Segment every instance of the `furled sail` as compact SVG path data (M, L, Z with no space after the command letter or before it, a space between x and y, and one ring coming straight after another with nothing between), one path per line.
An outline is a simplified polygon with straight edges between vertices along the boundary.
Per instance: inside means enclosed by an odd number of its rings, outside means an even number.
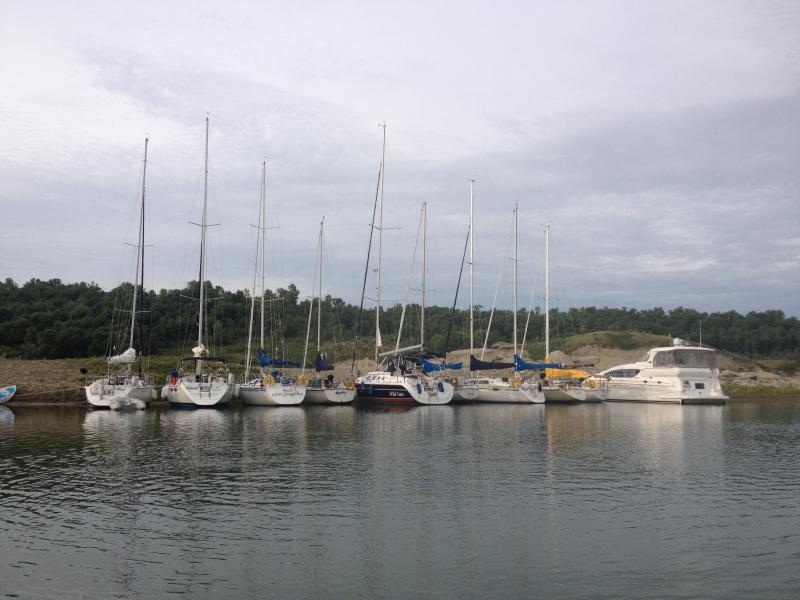
M107 357L107 364L130 364L134 362L136 358L136 352L134 348L130 347L122 353L118 355Z
M470 370L473 371L487 370L510 369L514 369L514 363L494 362L482 361L478 359L472 354L470 357Z
M199 358L204 357L209 353L203 344L200 344L192 349L193 356Z
M518 371L530 370L553 369L560 368L562 365L558 363L529 363L523 360L520 356L515 354L514 357L515 365L515 369Z
M420 365L422 368L423 373L427 374L434 371L455 370L459 370L463 368L462 362L454 363L437 363L431 362L424 358L420 359Z

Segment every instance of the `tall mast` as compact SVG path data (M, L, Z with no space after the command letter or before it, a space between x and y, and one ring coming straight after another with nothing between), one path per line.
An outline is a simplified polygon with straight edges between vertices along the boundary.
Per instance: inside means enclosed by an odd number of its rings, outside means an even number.
M203 206L201 224L201 244L200 259L199 282L199 322L197 343L198 347L202 347L202 338L204 323L205 303L204 280L205 246L206 240L207 218L207 199L208 177L208 149L209 127L209 118L206 116L205 141L204 164L204 179ZM202 360L197 360L195 370L197 375L201 374Z
M132 303L130 332L129 347L133 347L137 305L137 288L139 281L141 269L142 287L143 285L143 252L144 242L143 238L144 232L145 189L146 179L147 153L149 139L145 137L144 159L143 164L142 187L141 203L139 227L137 239L137 244L136 265L134 277L134 283ZM143 348L139 348L140 353Z
M426 253L427 231L427 203L423 201L422 210L422 217L423 221L422 226L422 284L421 324L420 327L421 331L420 336L420 340L421 350L424 351L425 331L425 319L426 297Z
M321 311L322 289L322 271L323 249L323 240L324 216L320 224L319 243L319 264L318 281L319 279L318 300L317 339L317 352L319 352L321 347Z
M376 286L376 318L375 327L376 335L375 356L376 368L379 363L378 357L379 347L382 343L380 333L381 284L382 243L383 208L384 192L385 170L386 121L380 125L383 129L382 142L380 190L379 219L378 232L379 230L378 245L377 279Z
M470 189L469 224L470 256L470 277L469 314L470 322L469 326L470 348L470 355L474 354L474 318L473 314L474 298L474 219L473 208L474 188L475 178L469 179Z
M549 234L550 226L546 224L545 229L545 361L549 361L549 280Z
M261 199L261 220L260 224L261 232L260 255L261 266L260 297L260 348L265 349L265 305L266 301L265 294L265 248L266 226L266 160L264 160L262 170ZM260 371L263 376L263 367L260 367Z
M258 217L256 228L257 234L254 258L253 278L252 287L249 325L245 365L245 382L248 382L252 353L252 339L257 286L259 266L259 258L261 238L263 233L262 226L262 217L263 205L260 200L263 192L265 161L262 164L262 177Z
M518 205L515 203L514 216L514 260L513 283L513 338L514 354L517 355L517 290L518 268Z

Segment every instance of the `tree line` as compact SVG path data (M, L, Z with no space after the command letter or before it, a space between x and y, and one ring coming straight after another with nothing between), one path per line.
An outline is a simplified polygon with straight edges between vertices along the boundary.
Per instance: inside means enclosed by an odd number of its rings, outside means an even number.
M95 283L65 283L58 279L45 280L33 279L20 286L10 278L0 283L0 357L34 359L76 358L121 352L128 347L133 295L132 285L126 283L106 292ZM800 322L778 310L740 314L734 311L708 313L680 307L671 310L597 307L551 310L551 343L554 350L567 336L598 331L635 331L698 340L701 326L703 344L753 357L800 356ZM152 354L188 354L197 339L198 285L195 280L182 289L146 291L136 299L137 327L134 333L134 347ZM265 351L297 360L302 359L310 300L301 300L298 288L292 285L267 292L263 303ZM373 306L360 312L359 307L328 295L323 301L322 346L339 361L351 356L357 338L356 353L360 356L372 356L375 315ZM214 350L240 355L246 345L251 304L248 291L231 291L207 283L208 306L204 340ZM469 311L444 307L426 308L426 348L438 351L468 347ZM379 326L385 349L394 346L402 315L401 305L383 307ZM488 344L512 341L513 312L498 310L493 317ZM420 342L420 306L413 303L406 310L401 347ZM530 315L525 345L543 341L544 315L538 310ZM475 346L482 347L490 311L480 306L475 309ZM261 346L261 302L255 303L254 348ZM527 315L522 310L518 315L520 342ZM316 346L316 312L310 332L311 348Z

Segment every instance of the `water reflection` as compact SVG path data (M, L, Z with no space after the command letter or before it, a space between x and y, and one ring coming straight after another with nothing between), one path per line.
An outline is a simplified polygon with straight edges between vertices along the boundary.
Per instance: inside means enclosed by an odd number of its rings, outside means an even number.
M615 405L477 405L417 407L399 412L346 406L282 407L187 411L152 410L129 413L18 409L12 428L0 428L0 523L7 535L0 537L0 578L6 592L27 595L158 597L173 593L194 597L469 597L584 596L598 588L609 597L666 596L765 596L776 590L794 590L800 523L796 505L800 484L794 472L800 459L800 413L796 405L721 406Z
M15 416L13 411L9 408L4 406L0 406L0 430L13 430Z

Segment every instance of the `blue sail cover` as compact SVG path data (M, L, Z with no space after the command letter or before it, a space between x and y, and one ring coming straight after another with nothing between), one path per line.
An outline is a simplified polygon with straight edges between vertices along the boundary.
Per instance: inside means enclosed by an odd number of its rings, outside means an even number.
M263 350L259 350L259 363L262 368L269 366L290 367L300 368L299 362L282 360L275 358L270 358Z
M431 362L426 359L422 358L420 361L423 373L427 374L431 372L437 371L452 370L459 370L463 368L462 362L454 363L448 363L440 364Z
M519 371L541 369L557 368L561 368L563 366L558 363L529 363L523 360L520 356L515 354L514 356L515 370Z

